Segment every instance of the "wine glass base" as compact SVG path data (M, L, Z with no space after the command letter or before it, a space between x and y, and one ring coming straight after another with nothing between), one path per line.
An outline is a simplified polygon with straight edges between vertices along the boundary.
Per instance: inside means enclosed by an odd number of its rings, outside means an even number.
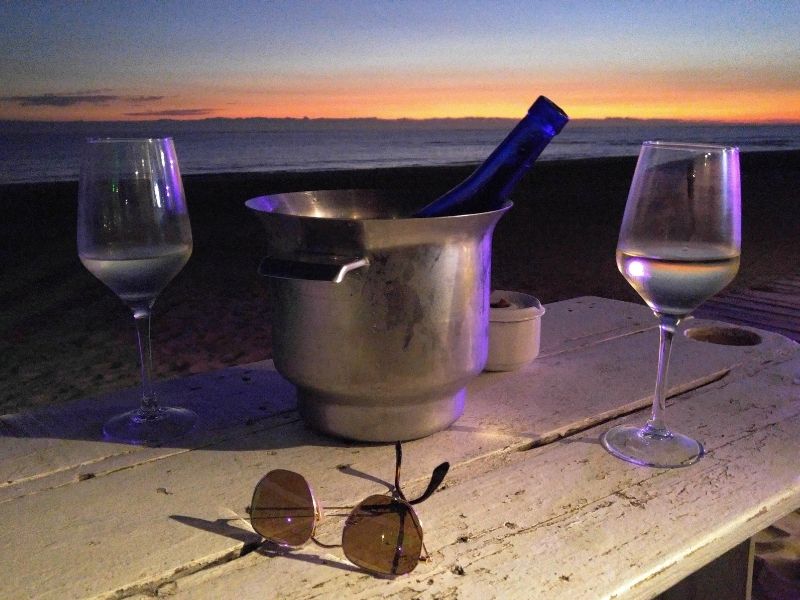
M660 433L654 433L645 428L627 425L622 425L610 429L601 436L601 443L610 453L619 458L638 465L663 468L674 468L688 466L698 461L704 453L703 446L697 441L680 433L670 432L666 434Z
M104 437L109 440L134 444L154 444L171 441L189 432L195 424L198 416L192 411L184 408L166 407L159 407L149 410L139 408L113 417L105 423L103 429Z

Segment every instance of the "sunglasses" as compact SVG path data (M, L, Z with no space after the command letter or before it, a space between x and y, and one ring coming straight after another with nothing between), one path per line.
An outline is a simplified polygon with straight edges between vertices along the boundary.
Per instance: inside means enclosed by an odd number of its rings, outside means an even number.
M342 550L350 562L373 574L396 576L411 572L421 560L427 560L428 554L424 546L422 527L412 506L423 502L437 489L444 479L450 465L446 461L435 468L425 492L417 498L409 501L402 492L399 481L402 458L402 446L398 441L395 446L396 456L395 483L390 495L384 494L371 495L354 507L347 517L342 535ZM268 472L256 485L250 507L250 520L255 531L265 539L282 547L297 548L312 540L321 545L314 537L316 527L322 516L322 511L308 482L300 475L291 471L278 469Z

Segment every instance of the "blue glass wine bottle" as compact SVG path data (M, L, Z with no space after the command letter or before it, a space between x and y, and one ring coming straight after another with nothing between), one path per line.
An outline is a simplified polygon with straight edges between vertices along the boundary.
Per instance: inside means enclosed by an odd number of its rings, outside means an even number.
M565 112L546 97L540 96L531 107L526 115L486 160L464 181L415 213L415 217L432 217L479 213L499 209L511 193L521 177L527 172L553 137L561 131L569 119Z

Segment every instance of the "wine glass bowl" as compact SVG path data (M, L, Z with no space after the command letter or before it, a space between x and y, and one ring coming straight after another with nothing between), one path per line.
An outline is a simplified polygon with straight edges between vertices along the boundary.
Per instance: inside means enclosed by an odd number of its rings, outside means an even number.
M192 252L192 234L178 164L172 139L90 139L86 144L82 161L79 188L77 239L79 258L86 268L117 295L132 310L137 329L142 380L142 402L139 408L115 417L105 424L104 433L107 438L132 443L159 443L181 435L194 425L197 416L187 409L162 407L157 402L152 387L150 337L150 314L157 296L187 262Z
M680 321L732 281L738 271L741 241L741 200L738 149L731 147L646 141L642 146L627 201L616 252L617 265L621 273L659 318L660 340L659 361L651 418L644 427L617 426L601 436L603 446L615 456L636 464L659 467L685 466L697 461L704 454L702 445L690 437L670 430L664 420L666 376L673 334Z

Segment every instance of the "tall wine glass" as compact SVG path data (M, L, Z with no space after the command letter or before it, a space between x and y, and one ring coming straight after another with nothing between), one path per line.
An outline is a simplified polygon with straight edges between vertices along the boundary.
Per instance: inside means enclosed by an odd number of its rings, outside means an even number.
M695 463L705 451L698 441L669 429L665 421L665 384L673 335L680 320L732 281L739 268L741 237L741 199L738 148L706 145L659 142L645 142L641 148L626 206L616 253L618 269L659 318L660 344L656 382L651 417L643 427L621 425L608 430L601 438L603 446L615 456L637 464L656 467L679 467Z
M142 384L142 397L140 408L115 416L104 424L105 438L133 443L159 443L179 436L191 429L196 420L196 414L186 408L165 408L157 403L152 382L152 357L150 343L150 316L156 297L188 261L193 247L190 224L177 160L172 139L90 139L87 143L82 162L79 189L77 239L80 260L89 271L121 298L133 312L137 332Z

